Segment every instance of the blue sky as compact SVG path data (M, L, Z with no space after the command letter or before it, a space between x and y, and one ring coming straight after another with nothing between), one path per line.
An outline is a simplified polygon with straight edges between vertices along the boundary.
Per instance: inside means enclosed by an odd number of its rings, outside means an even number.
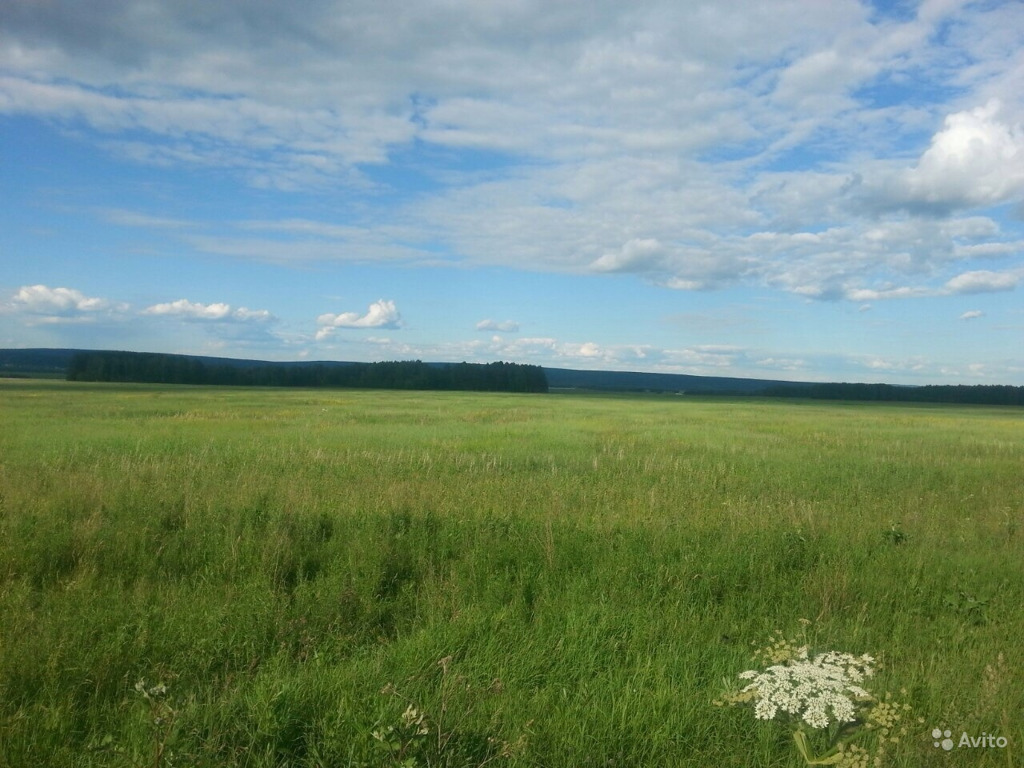
M737 2L450 0L183 3L170 0L5 0L0 21L0 347L80 347L192 353L279 360L506 360L552 366L788 379L1024 385L1024 3L950 0L869 4L850 0Z

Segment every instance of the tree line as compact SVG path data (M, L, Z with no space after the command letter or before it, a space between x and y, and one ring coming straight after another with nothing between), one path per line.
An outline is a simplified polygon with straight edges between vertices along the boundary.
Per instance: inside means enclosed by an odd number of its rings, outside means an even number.
M101 351L76 353L69 362L66 377L69 381L160 383L180 384L288 387L367 388L417 390L458 390L520 392L548 392L548 386L544 370L539 366L500 362L484 364L428 364L421 361L394 361L371 363L301 363L245 365L204 361L193 356L150 353Z
M881 384L843 383L823 383L797 386L776 386L767 388L758 394L764 396L840 400L920 402L925 403L954 403L988 405L1024 405L1024 387L1004 385L946 385L900 386Z

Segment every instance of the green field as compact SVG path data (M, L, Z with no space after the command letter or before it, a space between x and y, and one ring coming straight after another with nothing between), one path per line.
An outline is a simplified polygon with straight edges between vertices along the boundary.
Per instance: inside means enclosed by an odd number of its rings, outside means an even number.
M896 692L913 706L913 725L885 763L894 766L1015 766L1024 762L1024 413L1021 409L644 397L241 389L0 380L0 766L585 766L800 766L789 728L755 719L750 710L712 705L774 630L805 634L815 647L876 655L883 664L870 689ZM932 728L1005 737L1006 748L935 749Z

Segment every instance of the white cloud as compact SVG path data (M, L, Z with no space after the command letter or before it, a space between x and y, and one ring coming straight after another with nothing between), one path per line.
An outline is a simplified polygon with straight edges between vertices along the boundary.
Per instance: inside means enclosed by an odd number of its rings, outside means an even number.
M481 331L486 331L506 333L514 333L519 331L519 324L513 321L508 321L498 322L491 319L487 319L481 321L476 324L476 330Z
M272 314L267 310L251 310L245 307L240 307L232 313L232 317L243 322L266 322L274 319Z
M962 294L1005 291L1014 289L1019 281L1019 276L1005 272L996 272L983 270L964 272L949 280L946 284L946 289L952 293Z
M672 277L662 282L665 287L675 290L693 291L700 290L706 286L705 282L698 280L692 280L676 277Z
M51 288L44 285L35 285L21 287L14 295L12 302L16 307L28 312L43 314L70 312L89 312L101 310L107 308L111 303L104 299L87 297L78 290L63 287Z
M956 246L955 250L958 258L969 259L1000 257L1024 254L1024 241L1013 241L1011 242L1004 242L982 243Z
M845 296L848 300L859 302L889 299L908 298L926 296L932 294L928 289L916 287L901 286L878 289L850 289L846 291Z
M101 298L87 296L78 290L64 287L52 288L42 284L20 287L2 307L5 312L24 315L30 323L71 323L92 322L101 317L109 317L128 310L128 305Z
M467 147L498 157L476 171L426 167L430 190L396 206L365 197L366 220L240 222L236 232L186 233L182 241L201 252L286 264L327 261L493 264L545 272L630 274L673 290L712 290L740 283L769 286L801 297L861 301L979 290L987 281L962 276L942 285L954 262L990 257L1020 258L1020 232L1003 237L990 219L949 213L1020 201L1024 193L1024 26L1020 4L992 3L965 10L946 0L921 3L903 14L855 0L815 3L774 0L752 3L646 1L641 3L443 2L406 2L399 10L373 0L311 0L297 15L274 3L249 3L227 14L196 3L78 2L14 3L0 37L0 113L32 116L74 128L79 136L144 164L218 166L240 174L254 186L299 189L339 186L386 194L388 183L371 181L377 169L404 171L398 158L411 155L417 172L433 150L458 159ZM119 210L106 213L109 221L130 226L186 230L185 221ZM393 327L372 310L366 314L325 315L319 333L345 327ZM210 320L215 304L177 313Z
M169 81L174 72L152 73L162 84L158 98L148 93L145 86L122 83L114 90L107 81L88 85L69 72L70 80L41 81L32 76L0 76L0 113L26 113L66 122L82 120L98 132L111 135L142 131L153 137L149 142L108 143L109 147L141 161L162 165L181 162L232 167L252 166L255 150L263 154L251 178L258 179L261 171L312 181L326 173L338 174L345 165L384 161L389 142L411 139L413 128L399 116L365 116L365 131L346 125L344 114L313 108L288 107L256 96L259 86L251 81L244 88L254 95L233 95L213 89L197 92Z
M621 271L651 271L659 267L664 249L656 238L633 238L626 242L618 251L607 253L596 259L590 267L596 271L606 272Z
M909 201L956 208L984 206L1000 203L1020 194L1024 186L1024 127L1000 119L1001 103L994 99L982 107L949 115L942 130L933 137L930 146L921 157L916 167L905 176L906 194Z
M202 304L184 299L180 299L172 302L155 304L145 309L142 314L147 315L178 318L191 321L227 321L250 322L267 322L274 318L268 310L251 310L245 307L240 307L233 310L229 304L223 303Z
M555 350L558 345L557 339L550 337L528 337L517 339L510 343L508 349L522 350L526 349L535 350Z
M349 312L338 314L325 313L317 317L317 323L320 327L315 337L319 341L326 339L338 328L360 329L373 328L384 328L393 329L401 326L401 317L393 301L381 299L371 304L365 314L361 315L354 312Z
M208 320L221 320L227 317L231 310L230 305L223 303L215 303L206 305L191 302L186 299L180 299L172 302L156 304L145 309L142 313L150 315L178 317L187 319Z
M959 319L963 320L967 320L976 319L984 316L984 312L977 310L970 310L972 311L967 311L960 315Z

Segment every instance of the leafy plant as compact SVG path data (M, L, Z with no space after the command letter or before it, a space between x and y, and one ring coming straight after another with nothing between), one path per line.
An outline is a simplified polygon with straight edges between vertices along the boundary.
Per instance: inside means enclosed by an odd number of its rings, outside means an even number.
M973 626L982 626L988 622L988 610L990 599L978 597L962 590L956 593L948 593L943 602L943 606L962 617Z
M147 686L145 680L141 679L135 683L134 689L144 701L148 708L148 718L152 728L152 767L159 768L162 764L171 764L171 755L167 749L178 712L169 703L167 685L162 682L152 686Z
M500 694L504 687L496 678L485 688L473 686L464 675L451 673L452 656L446 656L436 663L441 671L439 690L440 699L434 715L428 715L425 709L390 683L381 690L381 694L394 697L407 705L397 722L374 729L370 734L391 765L401 768L415 768L419 766L470 764L480 767L498 760L511 758L524 750L527 742L525 732L511 742L495 737L467 733L466 723L484 698Z
M424 741L430 737L431 725L425 713L418 711L411 702L402 714L398 723L374 730L371 734L394 765L404 768L413 768L419 764L417 758L418 754L423 751Z
M908 541L908 535L897 526L899 525L895 522L891 524L890 528L882 533L883 538L894 546L902 545Z
M755 653L756 660L772 662L766 668L743 671L738 677L749 682L739 690L728 693L717 704L752 706L756 718L762 720L780 719L791 724L796 749L807 765L832 765L854 768L867 764L871 751L852 741L871 732L877 732L872 765L881 766L888 745L896 742L907 730L898 727L909 706L896 704L889 698L880 701L862 685L875 674L876 662L872 656L831 651L812 653L807 645L797 646L794 641L786 640L780 632L771 638L769 646ZM812 741L824 746L816 750Z

